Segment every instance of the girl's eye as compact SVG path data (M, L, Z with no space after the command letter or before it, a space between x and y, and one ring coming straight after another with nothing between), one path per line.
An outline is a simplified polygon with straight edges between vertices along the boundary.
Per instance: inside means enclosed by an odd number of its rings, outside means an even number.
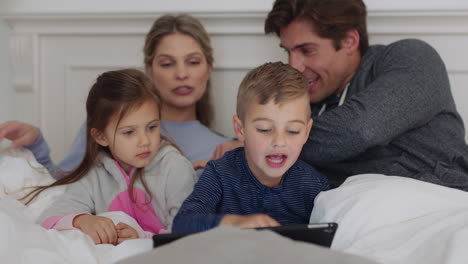
M130 131L126 131L122 132L123 135L128 136L134 133L132 132L134 131L128 130Z
M157 125L151 125L150 127L149 125L149 130L152 131L158 127Z
M294 130L289 130L287 131L290 135L291 134L295 135L300 133L300 131Z
M271 129L257 129L258 132L263 133L267 133L271 131Z
M199 65L201 62L197 60L193 60L188 62L190 63L188 64L193 65Z

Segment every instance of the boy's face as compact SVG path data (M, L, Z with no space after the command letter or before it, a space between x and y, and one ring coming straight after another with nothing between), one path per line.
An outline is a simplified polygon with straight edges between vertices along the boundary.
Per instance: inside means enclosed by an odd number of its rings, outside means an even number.
M236 114L233 119L234 129L239 140L244 143L247 162L250 169L256 178L263 184L271 187L278 186L284 173L296 162L303 146L307 139L312 125L312 120L309 116L309 100L307 96L288 101L281 105L275 104L273 100L264 105L258 103L254 99L247 107L245 117L241 121Z

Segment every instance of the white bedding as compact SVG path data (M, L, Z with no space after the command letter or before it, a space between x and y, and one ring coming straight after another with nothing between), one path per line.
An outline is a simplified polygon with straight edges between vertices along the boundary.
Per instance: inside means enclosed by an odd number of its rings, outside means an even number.
M314 211L311 216L311 222L339 222L339 228L332 246L333 249L367 257L383 263L468 263L468 250L463 250L468 244L468 193L405 178L376 175L360 175L349 178L340 188L320 194L316 199ZM52 189L45 192L35 201L27 207L13 198L22 194L11 192L22 187L51 183L52 179L34 159L31 153L25 150L8 150L0 153L0 263L111 263L120 259L151 248L151 240L138 240L128 241L118 246L104 245L95 246L89 238L78 230L60 232L53 230L46 230L34 223L35 219L53 198L63 192L63 188ZM114 222L123 215L114 214ZM181 241L167 246L175 248ZM211 232L209 236L216 236L217 232Z
M30 186L45 185L50 183L54 180L47 172L34 158L31 152L23 149L16 150L0 151L0 263L112 263L124 257L148 250L152 248L152 241L148 239L128 241L117 246L107 245L95 245L91 239L78 230L63 231L47 230L36 224L35 220L46 206L58 195L64 192L64 186L44 191L40 196L27 207L12 197L22 197L27 191L21 187ZM117 222L122 221L128 223L135 220L122 213L115 212L103 214Z
M339 188L322 193L316 199L316 204L311 217L311 222L339 222L339 228L331 248L338 250L365 256L383 263L422 263L426 264L437 263L468 263L468 252L466 248L468 244L468 193L407 178L372 174L351 177Z

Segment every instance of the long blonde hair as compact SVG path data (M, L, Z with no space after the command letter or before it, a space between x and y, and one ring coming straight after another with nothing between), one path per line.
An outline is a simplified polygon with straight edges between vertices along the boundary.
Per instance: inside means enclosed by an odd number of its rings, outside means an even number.
M175 16L171 15L165 15L155 20L150 30L146 36L145 44L143 49L145 66L151 66L155 55L155 50L163 38L168 35L178 32L192 37L200 46L204 55L208 65L212 66L214 61L213 56L213 51L209 36L201 23L193 17L185 14ZM210 93L211 87L210 80L208 80L206 91L200 100L196 102L196 116L199 121L209 128L214 116Z

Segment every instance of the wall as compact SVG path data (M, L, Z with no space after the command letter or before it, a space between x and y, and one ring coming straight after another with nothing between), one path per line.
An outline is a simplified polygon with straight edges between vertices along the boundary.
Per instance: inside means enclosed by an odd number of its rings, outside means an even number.
M82 0L78 1L74 0L2 0L0 4L0 13L8 14L17 13L79 13L83 12L88 13L113 13L118 12L131 13L154 12L172 12L176 11L191 12L220 12L224 11L235 12L267 12L271 7L273 0L238 0L234 1L230 0L197 0L196 3L192 0L135 0L131 1L125 0ZM369 11L410 11L433 10L437 11L446 10L456 10L467 9L468 2L463 0L395 0L391 1L373 0L364 0Z
M286 54L278 49L278 38L263 35L263 20L273 1L269 0L253 1L248 0L230 1L202 0L193 5L193 1L163 1L159 0L119 1L103 0L99 1L19 0L3 0L0 5L0 52L2 58L10 56L13 62L9 68L5 60L0 60L0 82L2 86L0 104L0 121L16 118L39 126L50 144L53 156L56 160L61 158L67 150L80 124L84 119L84 102L90 85L99 73L110 69L142 66L141 50L143 39L153 20L161 13L179 11L189 12L201 19L212 39L216 59L212 79L216 111L215 130L232 136L230 120L235 108L235 96L238 83L248 70L266 61L285 60ZM464 88L468 80L468 53L458 53L468 47L468 1L446 1L442 4L438 1L392 1L368 0L370 39L372 43L388 43L397 39L412 37L426 40L437 49L446 62L458 108L468 124L468 106L463 103L468 94ZM10 39L5 39L10 31ZM10 51L7 46L11 40Z
M4 21L0 21L0 58L2 58L0 61L0 124L6 120L15 118L15 114L13 110L13 104L11 99L15 97L12 88L10 76L11 76L9 54L9 29Z
M10 76L11 76L9 56L9 29L5 22L0 20L0 85L0 123L4 122L11 119L15 119L16 117L13 101L12 100L15 96L12 88ZM7 140L3 140L0 144L0 149L8 145Z

